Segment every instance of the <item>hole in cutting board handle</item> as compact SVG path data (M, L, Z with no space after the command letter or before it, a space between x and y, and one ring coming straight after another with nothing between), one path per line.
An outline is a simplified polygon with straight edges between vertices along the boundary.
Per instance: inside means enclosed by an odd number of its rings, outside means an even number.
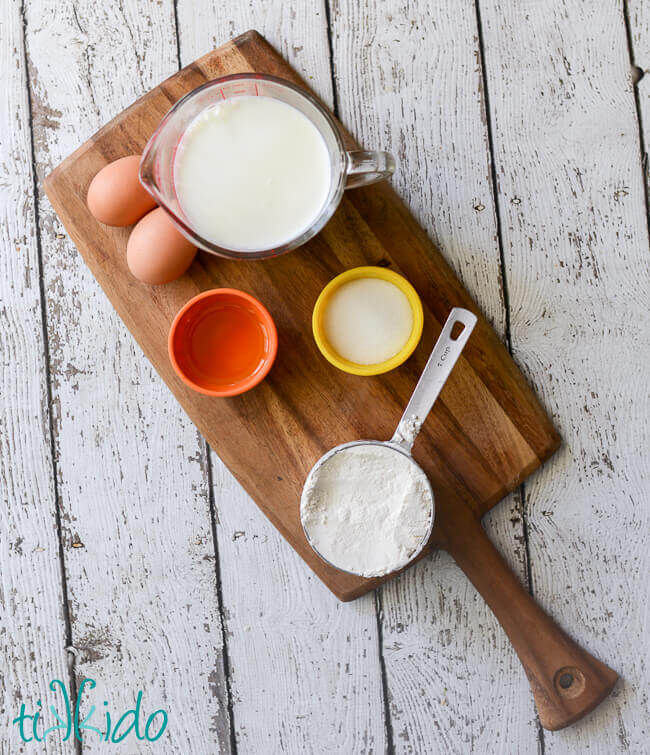
M586 685L586 679L584 674L576 667L565 667L558 670L555 675L554 682L555 687L559 694L564 698L573 698L578 696L584 692Z
M456 321L452 327L450 337L452 341L456 341L465 330L465 326L461 321Z

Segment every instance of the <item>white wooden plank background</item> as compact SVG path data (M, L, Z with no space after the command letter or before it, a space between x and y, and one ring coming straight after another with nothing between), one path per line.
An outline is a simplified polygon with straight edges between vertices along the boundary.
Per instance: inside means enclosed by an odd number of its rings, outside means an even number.
M506 322L486 126L475 4L467 0L408 5L400 2L359 4L356 0L338 0L333 18L334 66L341 119L363 137L369 148L382 144L393 150L399 163L394 183L425 228L447 254L465 284L502 337L506 337ZM381 589L383 646L395 752L509 752L513 740L524 750L535 750L538 729L525 675L500 626L466 578L445 552L419 564ZM489 531L522 577L525 569L521 512L514 496L503 502L490 516ZM500 715L483 702L491 698Z
M46 382L46 360L41 308L39 255L37 242L29 106L24 62L23 23L19 7L16 3L0 18L0 71L4 72L0 109L0 331L0 563L0 714L2 721L1 752L9 752L9 722L20 712L21 702L36 701L53 678L70 683L65 647L69 641L65 616L55 510L56 504ZM46 742L47 753L71 753L74 749L55 738ZM10 751L26 751L15 738Z
M62 530L73 644L77 651L76 676L96 679L99 688L89 699L99 707L108 699L112 710L123 711L132 705L138 690L144 690L145 710L168 709L175 747L228 751L230 742L222 658L222 633L216 583L204 444L131 338L63 231L42 192L39 201L55 430L55 451L63 516ZM106 121L178 67L172 4L73 3L46 0L27 5L26 39L33 99L34 134L39 179ZM83 749L103 749L94 738ZM116 79L119 70L130 72Z
M514 353L552 413L564 439L563 449L526 487L533 591L542 604L595 654L605 658L624 677L611 702L601 707L588 721L555 734L544 733L546 752L583 752L596 742L602 752L641 751L647 747L648 617L650 560L645 541L650 530L650 513L647 506L648 437L647 433L649 344L648 319L648 232L638 129L622 4L608 1L571 4L556 2L509 4L493 0L481 3L502 230Z
M350 605L341 605L322 585L263 516L213 453L213 487L218 519L217 531L230 670L233 727L238 751L252 753L296 752L311 753L384 752L385 746L381 675L377 645L377 625L373 595L364 597ZM226 7L219 1L203 4L199 13L194 0L181 0L178 5L179 37L182 64L187 64L225 39L214 35L216 30L224 30L227 38L256 27L291 63L330 105L332 96L325 8L320 2L299 3L292 10L283 3Z
M3 506L0 552L1 751L22 751L9 725L21 698L33 704L52 677L69 678L65 646L73 643L75 679L93 676L114 709L126 709L143 688L148 711L163 705L170 711L170 736L139 752L345 753L648 752L648 508L647 507L648 230L642 154L648 143L650 76L633 88L633 66L650 69L650 12L642 1L585 3L403 0L305 0L289 2L190 0L71 2L12 0L0 23L5 90L0 123L2 210L0 473ZM368 147L389 146L399 158L395 186L443 250L528 375L561 429L567 445L520 493L504 502L489 516L488 531L537 598L577 639L620 671L625 681L594 715L562 733L540 732L523 672L503 633L473 589L445 553L425 560L373 596L343 606L334 599L285 544L194 431L133 342L74 250L36 182L116 112L182 64L253 26L267 36ZM51 738L47 752L73 752L59 742ZM82 750L101 751L91 739Z

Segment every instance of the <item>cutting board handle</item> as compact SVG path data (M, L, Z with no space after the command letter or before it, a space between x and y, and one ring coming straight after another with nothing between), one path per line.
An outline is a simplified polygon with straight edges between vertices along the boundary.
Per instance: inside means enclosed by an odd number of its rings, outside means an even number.
M492 610L508 636L523 665L529 680L542 726L550 730L561 729L577 721L595 708L612 690L618 678L617 673L582 649L544 612L523 587L486 535L480 522L468 511L466 527L448 528L446 547Z

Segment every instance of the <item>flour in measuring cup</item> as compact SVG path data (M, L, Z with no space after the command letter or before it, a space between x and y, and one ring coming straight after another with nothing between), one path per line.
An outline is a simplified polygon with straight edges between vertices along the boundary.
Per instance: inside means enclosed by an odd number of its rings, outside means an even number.
M404 566L420 548L430 529L433 506L431 492L426 476L412 460L402 453L382 445L366 444L342 449L317 466L310 476L303 492L301 510L302 522L312 544L323 557L337 567L365 577L381 576Z
M412 446L422 426L422 422L418 416L410 416L401 420L398 426L393 440L398 443L405 443Z

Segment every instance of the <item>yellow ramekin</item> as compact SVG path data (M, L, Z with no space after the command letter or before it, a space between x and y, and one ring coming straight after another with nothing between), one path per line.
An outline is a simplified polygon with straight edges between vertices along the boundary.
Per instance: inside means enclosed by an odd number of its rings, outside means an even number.
M314 307L312 318L312 326L314 338L319 349L328 362L341 370L354 375L367 376L382 374L399 366L412 354L421 337L423 326L423 310L420 298L411 284L402 276L386 268L373 266L364 266L348 270L331 280L321 292ZM338 288L349 281L362 278L377 278L394 284L405 294L411 307L413 318L413 324L410 336L402 349L390 359L380 363L364 365L355 363L340 356L330 345L325 335L323 323L324 313L331 297Z

